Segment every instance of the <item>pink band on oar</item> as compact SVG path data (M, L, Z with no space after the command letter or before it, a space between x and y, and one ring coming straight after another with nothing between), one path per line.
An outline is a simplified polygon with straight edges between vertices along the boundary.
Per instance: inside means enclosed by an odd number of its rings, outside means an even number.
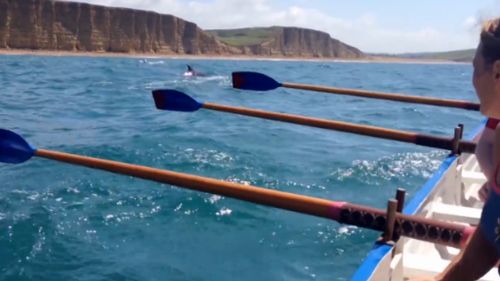
M339 220L343 206L348 202L342 202L332 201L331 208L331 218L335 220Z

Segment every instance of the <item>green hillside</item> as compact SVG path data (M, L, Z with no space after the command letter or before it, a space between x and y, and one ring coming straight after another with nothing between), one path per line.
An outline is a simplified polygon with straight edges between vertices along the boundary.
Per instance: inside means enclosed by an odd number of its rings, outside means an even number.
M412 53L397 55L399 57L411 58L422 59L428 59L447 60L459 62L470 62L473 60L475 49L468 49L466 50L460 50L444 52L419 53Z
M221 41L234 46L245 46L259 44L269 40L273 37L275 33L280 31L282 29L279 27L269 27L265 28L247 28L224 30L205 30L214 35Z

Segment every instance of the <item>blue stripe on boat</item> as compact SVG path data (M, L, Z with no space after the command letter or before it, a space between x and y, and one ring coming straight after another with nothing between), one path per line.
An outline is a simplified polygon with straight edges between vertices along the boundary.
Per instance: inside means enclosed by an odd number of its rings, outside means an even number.
M415 195L414 197L403 210L403 213L409 215L414 214L427 197L450 166L457 157L455 156L450 156L443 161L439 168L434 174ZM369 279L376 269L380 261L392 250L392 246L375 243L374 247L370 251L368 255L350 280L353 281L365 281ZM472 140L484 127L488 119L484 119L477 128L474 129L470 134L465 137L466 140Z
M354 275L351 279L351 281L365 281L369 279L382 259L387 254L392 250L392 246L385 244L379 244L375 243L374 247L372 249L369 253L367 257L358 269Z

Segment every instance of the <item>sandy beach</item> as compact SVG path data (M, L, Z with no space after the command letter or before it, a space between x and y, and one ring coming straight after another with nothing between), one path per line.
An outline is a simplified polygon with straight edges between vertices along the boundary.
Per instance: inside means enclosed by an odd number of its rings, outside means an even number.
M66 51L38 50L16 49L0 49L0 55L23 55L46 56L72 56L95 57L125 57L134 58L157 59L177 59L200 60L252 60L275 61L300 61L323 62L335 62L358 63L396 63L419 64L469 64L465 62L459 62L444 60L439 60L417 59L392 57L374 56L370 56L366 58L358 59L332 58L295 57L275 56L271 57L255 56L244 56L236 55L232 56L224 55L197 55L175 54L140 53L124 53L102 52L88 52Z

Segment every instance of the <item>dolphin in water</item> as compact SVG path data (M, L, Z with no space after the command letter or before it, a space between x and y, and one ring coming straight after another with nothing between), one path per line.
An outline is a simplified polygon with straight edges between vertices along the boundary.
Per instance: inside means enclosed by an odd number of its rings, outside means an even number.
M189 65L187 65L187 69L185 73L184 71L184 76L197 76L197 72Z

